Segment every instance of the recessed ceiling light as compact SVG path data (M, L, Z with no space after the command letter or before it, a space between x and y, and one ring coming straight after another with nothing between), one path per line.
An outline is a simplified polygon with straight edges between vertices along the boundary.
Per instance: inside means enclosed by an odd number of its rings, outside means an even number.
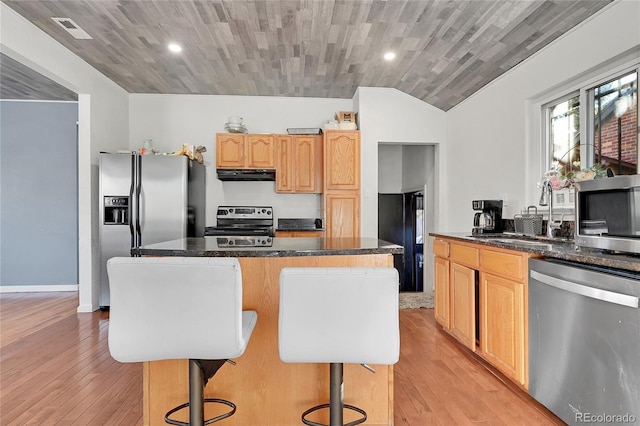
M178 53L182 51L182 47L179 44L175 43L170 43L168 46L168 48L171 52Z
M390 61L396 58L396 54L392 52L388 52L386 54L385 52L384 56L383 56L385 60Z

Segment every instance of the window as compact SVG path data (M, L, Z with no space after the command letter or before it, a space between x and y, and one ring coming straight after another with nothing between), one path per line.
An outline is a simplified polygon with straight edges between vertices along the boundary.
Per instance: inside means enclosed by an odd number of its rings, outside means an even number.
M638 174L638 118L637 93L638 73L635 71L631 73L591 89L588 93L593 102L593 129L594 163L606 165L617 175L622 174Z
M570 94L543 106L545 121L547 148L549 153L547 170L556 169L564 176L571 175L594 166L604 169L610 168L615 175L639 173L638 164L638 101L637 97L638 73L637 68L612 78ZM581 131L581 125L586 127L587 131Z
M570 97L553 103L547 106L548 119L547 117L549 132L548 136L551 155L551 163L556 165L567 173L580 158L580 108L579 93L570 95Z

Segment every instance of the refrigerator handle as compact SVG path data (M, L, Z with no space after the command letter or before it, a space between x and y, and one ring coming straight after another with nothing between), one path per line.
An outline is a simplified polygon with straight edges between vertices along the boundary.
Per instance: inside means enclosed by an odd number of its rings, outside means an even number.
M135 232L135 221L137 217L137 207L134 202L135 176L135 156L133 153L131 156L130 184L129 199L130 218L129 216L130 240L130 248L136 247Z
M140 219L142 212L142 208L140 200L141 198L141 189L142 167L142 156L137 154L136 153L137 162L135 182L136 186L136 244L136 248L142 246L141 226Z

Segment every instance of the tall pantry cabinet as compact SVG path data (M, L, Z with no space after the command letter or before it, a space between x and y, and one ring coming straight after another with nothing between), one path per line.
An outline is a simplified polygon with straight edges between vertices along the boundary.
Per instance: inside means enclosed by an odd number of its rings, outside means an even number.
M360 182L361 178L360 165L360 132L356 130L350 131L329 130L324 132L324 180L323 203L326 233L326 237L360 237Z

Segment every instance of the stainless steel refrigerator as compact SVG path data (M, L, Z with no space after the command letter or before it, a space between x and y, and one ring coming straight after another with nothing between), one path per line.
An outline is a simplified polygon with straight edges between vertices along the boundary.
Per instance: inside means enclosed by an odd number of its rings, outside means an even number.
M106 270L106 263L109 258L116 256L130 256L132 248L154 243L188 237L204 235L205 221L205 167L185 156L148 155L126 154L113 154L101 153L99 164L100 176L99 180L100 259L101 277L99 302L101 309L105 309L110 305L109 286Z

